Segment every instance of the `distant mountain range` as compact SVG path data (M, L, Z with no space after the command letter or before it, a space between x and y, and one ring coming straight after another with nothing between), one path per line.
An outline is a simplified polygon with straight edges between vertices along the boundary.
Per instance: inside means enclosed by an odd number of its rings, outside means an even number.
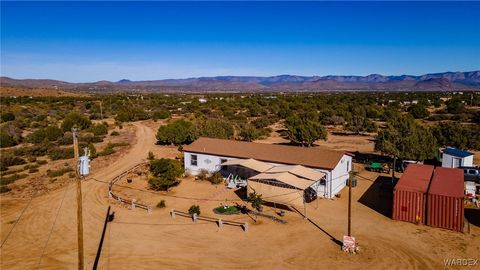
M365 76L346 76L342 75L316 76L306 76L284 75L266 77L252 76L223 76L180 79L172 79L141 81L132 81L125 79L116 82L106 81L101 81L89 83L71 83L63 81L40 79L14 79L7 77L0 77L1 86L36 88L52 88L70 90L100 92L132 92L136 91L147 92L303 92L344 91L454 91L463 90L480 91L480 71L471 71L469 72L453 72L435 73L418 76L407 75L395 76L387 76L376 74Z

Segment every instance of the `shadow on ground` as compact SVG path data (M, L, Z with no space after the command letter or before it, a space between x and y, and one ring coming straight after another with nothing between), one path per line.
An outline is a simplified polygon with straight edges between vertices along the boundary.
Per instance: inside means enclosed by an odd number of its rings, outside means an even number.
M393 217L392 216L393 198L393 190L394 184L392 184L392 179L388 176L378 176L372 184L359 199L358 202L383 215L389 218Z
M476 209L470 209L466 208L465 211L465 216L470 224L480 227L480 210Z

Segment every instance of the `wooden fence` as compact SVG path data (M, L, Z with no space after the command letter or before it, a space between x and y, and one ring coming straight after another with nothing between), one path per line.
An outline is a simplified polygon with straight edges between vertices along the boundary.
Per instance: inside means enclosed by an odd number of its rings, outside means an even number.
M239 226L240 227L246 232L248 231L248 223L246 222L242 222L227 220L198 215L195 213L192 215L186 212L179 211L174 209L170 210L170 214L174 219L177 215L179 216L191 218L194 223L195 223L199 220L216 223L220 229L221 228L225 225Z
M152 210L150 206L136 202L136 200L134 199L129 199L120 197L120 196L113 193L113 187L115 183L133 171L143 166L144 166L148 165L145 163L140 163L123 172L111 180L109 184L109 192L108 190L109 197L119 202L120 203L130 205L131 209L135 209L137 207L147 210L150 214L151 210Z

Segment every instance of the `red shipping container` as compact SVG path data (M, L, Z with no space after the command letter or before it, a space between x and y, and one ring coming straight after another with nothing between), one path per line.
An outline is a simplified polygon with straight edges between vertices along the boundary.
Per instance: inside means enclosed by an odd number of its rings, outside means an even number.
M427 202L427 225L434 227L443 228L462 232L464 227L464 176L463 169L438 167L435 170L428 193Z
M430 181L433 173L434 167L429 165L415 164L410 164L399 180L394 189L393 202L393 213L392 218L395 220L399 220L419 224L425 224L425 213L426 197Z

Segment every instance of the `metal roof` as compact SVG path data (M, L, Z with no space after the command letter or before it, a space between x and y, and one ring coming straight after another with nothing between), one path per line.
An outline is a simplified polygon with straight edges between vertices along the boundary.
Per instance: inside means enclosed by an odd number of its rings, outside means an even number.
M430 186L428 193L431 194L463 198L464 194L464 174L462 169L454 168L436 167Z
M183 149L184 152L189 152L207 154L228 157L248 159L250 158L266 162L294 165L301 165L314 168L319 168L331 170L335 168L342 158L345 152L343 152L316 147L302 147L268 144L218 139L201 137L189 145L186 145Z
M469 152L454 148L445 148L443 151L443 153L454 156L459 157L463 157L461 158L467 157L475 154Z
M415 192L419 192L426 193L434 170L434 167L430 165L414 164L409 164L403 175L400 178L398 182L395 187L395 190L406 190Z

